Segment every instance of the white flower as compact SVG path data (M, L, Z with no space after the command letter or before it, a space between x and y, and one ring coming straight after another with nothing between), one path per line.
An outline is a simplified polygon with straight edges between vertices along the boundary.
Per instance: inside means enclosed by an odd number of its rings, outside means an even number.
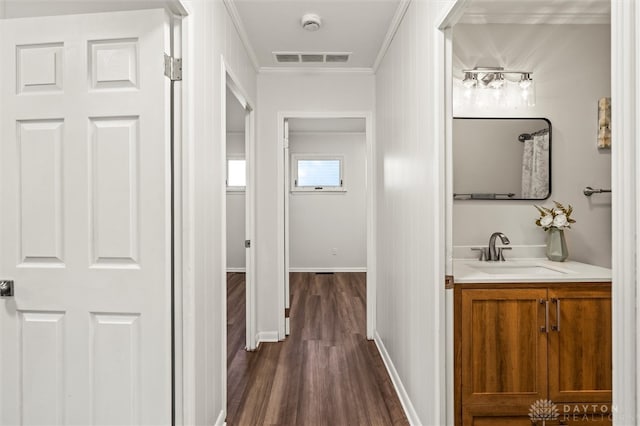
M553 217L550 215L545 215L540 218L540 222L541 226L546 227L550 226L554 221Z
M566 215L564 214L557 214L553 220L553 226L557 227L558 228L562 228L568 225L568 221Z

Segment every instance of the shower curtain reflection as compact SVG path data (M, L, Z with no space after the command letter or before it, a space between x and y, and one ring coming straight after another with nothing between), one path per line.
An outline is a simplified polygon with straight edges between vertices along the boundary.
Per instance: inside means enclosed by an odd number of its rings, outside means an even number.
M531 138L524 141L524 146L522 162L522 198L528 198L539 199L546 198L549 194L549 135L548 130L534 133Z

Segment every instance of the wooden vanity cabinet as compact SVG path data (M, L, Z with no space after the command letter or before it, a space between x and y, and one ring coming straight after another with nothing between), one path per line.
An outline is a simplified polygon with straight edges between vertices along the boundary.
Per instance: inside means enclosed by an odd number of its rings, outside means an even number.
M501 284L456 284L455 289L455 348L456 424L466 426L500 425L511 426L533 424L528 416L530 405L538 400L550 400L557 405L560 413L589 405L587 416L578 415L545 424L583 424L582 420L589 420L588 424L612 424L607 415L599 422L592 411L610 410L612 382L611 290L608 283L552 284ZM581 415L585 409L579 408L577 412Z

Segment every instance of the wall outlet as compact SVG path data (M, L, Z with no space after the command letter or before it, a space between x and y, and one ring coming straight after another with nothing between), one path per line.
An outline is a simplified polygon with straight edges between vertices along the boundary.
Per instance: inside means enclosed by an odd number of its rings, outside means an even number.
M334 256L338 255L337 254L337 248L332 248L331 250L331 254Z

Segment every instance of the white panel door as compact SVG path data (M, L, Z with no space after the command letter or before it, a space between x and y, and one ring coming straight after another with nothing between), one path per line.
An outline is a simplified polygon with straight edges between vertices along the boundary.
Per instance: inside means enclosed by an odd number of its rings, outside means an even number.
M0 299L0 425L122 425L171 424L171 254L169 81L163 76L163 55L168 45L168 17L162 9L147 11L4 20L0 40L4 73L1 84L0 185L0 279L15 280L15 297Z

